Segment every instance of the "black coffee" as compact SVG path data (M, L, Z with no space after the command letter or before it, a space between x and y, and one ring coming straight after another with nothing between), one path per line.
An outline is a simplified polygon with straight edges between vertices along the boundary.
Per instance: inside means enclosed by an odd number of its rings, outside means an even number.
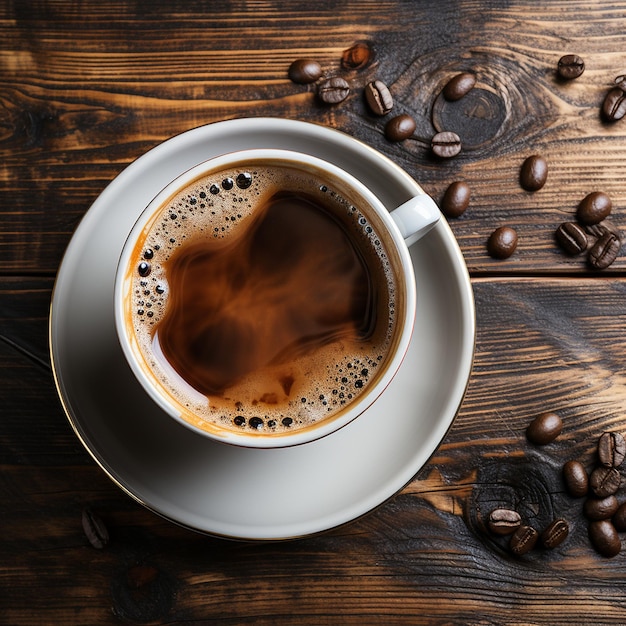
M391 267L396 261L379 235L380 228L328 184L320 184L320 177L280 164L250 163L197 180L165 204L145 230L136 247L130 270L134 289L127 316L145 363L180 406L185 418L200 427L276 434L293 432L334 416L358 399L382 373L394 341L398 290Z

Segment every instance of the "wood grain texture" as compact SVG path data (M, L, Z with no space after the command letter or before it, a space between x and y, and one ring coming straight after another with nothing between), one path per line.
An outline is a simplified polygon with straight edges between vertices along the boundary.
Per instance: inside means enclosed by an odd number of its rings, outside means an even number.
M14 1L0 7L0 97L2 104L0 151L3 197L0 260L5 271L54 271L74 226L98 194L127 164L158 143L189 128L227 118L265 115L303 119L336 127L372 145L409 171L438 200L452 180L466 180L472 189L471 207L453 226L471 270L479 274L517 271L586 273L585 259L564 257L554 245L553 232L560 222L573 217L578 202L590 191L602 189L613 197L615 226L623 229L626 124L602 122L599 113L604 95L622 69L624 3L553 2L540 6L503 2L443 1L434 9L429 2L362 2L353 4L289 2L287 10L275 2L197 2L176 10L170 3ZM418 135L426 139L451 122L469 147L451 161L437 161L422 143L411 139L396 145L383 138L384 121L366 112L361 88L375 77L389 84L396 101L394 113L407 112L416 117ZM313 86L298 86L286 79L289 63L302 55L318 59L327 75L345 75L354 87L350 98L337 107L318 105ZM486 256L485 243L491 231L505 223L517 228L520 236L519 251L505 263ZM536 151L546 156L550 169L547 185L537 193L524 192L517 181L522 160ZM477 86L468 98L442 108L439 93L449 78L461 70L477 73ZM349 71L341 67L341 53L359 40L369 41L376 54L373 62L360 71ZM555 65L562 54L574 51L586 60L586 71L577 81L559 81ZM622 258L608 272L622 272L626 266Z
M625 2L554 1L549 3L461 0L366 0L356 3L253 0L129 1L4 0L0 5L0 523L0 622L5 624L464 624L626 624L624 557L602 558L589 546L581 502L566 495L559 473L564 462L575 457L591 469L597 437L606 429L625 431L626 256L603 272L590 272L583 257L567 258L556 247L552 234L560 222L573 218L578 201L591 190L604 190L614 199L613 226L625 230L626 121L608 124L599 117L600 105L615 76L623 72ZM260 544L229 542L186 531L142 508L118 489L93 462L71 430L56 395L47 350L47 317L54 275L75 226L107 184L134 159L177 132L224 119L264 115L312 121L342 130L374 147L406 169L438 200L452 180L467 180L473 194L465 215L450 222L472 274L478 325L474 368L461 412L434 457L401 493L361 520L319 536L293 542ZM446 162L433 159L422 140L391 143L384 138L384 122L367 112L361 90L373 78L383 80L393 92L396 113L411 113L423 140L452 125L466 144L460 156ZM538 528L560 515L572 525L568 540L553 551L538 549L523 558L512 558L505 541L484 531L484 515L492 506L516 506ZM314 85L296 85L287 79L288 64L302 55L318 59L327 75L346 76L354 90L344 103L330 108L317 103ZM543 410L557 411L564 421L564 432L553 444L540 448L527 443L523 430ZM521 239L517 253L506 262L489 259L484 246L491 231L503 224L515 226ZM547 157L548 184L535 194L521 190L518 179L520 163L533 152ZM446 81L461 70L477 73L477 88L453 106L438 96ZM99 513L109 530L110 543L95 551L83 533L80 514L86 506ZM574 82L562 82L555 76L558 57L571 51L585 58L586 72ZM357 70L341 66L342 53L359 40L372 49L371 62Z
M581 500L566 495L559 472L566 459L577 458L591 469L598 436L607 429L625 431L626 390L623 369L626 280L620 279L489 280L473 282L479 313L475 364L463 408L436 455L400 494L363 519L316 537L287 543L253 544L212 539L180 528L148 512L118 490L95 465L73 435L56 398L49 371L24 351L0 341L0 378L0 404L3 408L0 466L0 615L9 624L65 623L207 623L310 624L330 623L449 624L616 624L626 619L622 588L626 580L624 558L600 558L589 545ZM565 517L572 527L569 539L555 550L537 549L521 559L511 556L502 540L486 532L479 513L503 505L516 506L528 521L541 528L555 517ZM45 354L46 303L51 280L0 280L1 304L11 292L12 306L0 305L2 324L20 344L31 338L29 354ZM563 434L552 444L541 448L527 443L524 432L532 417L545 410L555 410L564 420ZM111 538L104 550L91 548L81 528L81 510L92 507L107 524ZM626 487L618 497L626 500Z

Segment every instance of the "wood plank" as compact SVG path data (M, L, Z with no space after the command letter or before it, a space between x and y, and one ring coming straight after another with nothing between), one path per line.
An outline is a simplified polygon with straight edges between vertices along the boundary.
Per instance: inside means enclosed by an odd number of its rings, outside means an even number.
M623 623L626 615L621 589L626 581L624 558L607 559L596 554L587 539L581 501L566 495L559 472L566 459L579 458L591 469L597 437L606 429L625 431L626 387L623 374L626 279L474 280L478 325L475 365L460 414L434 457L400 494L363 519L319 536L287 543L240 543L205 537L169 523L127 498L94 464L69 428L56 397L49 371L29 355L44 356L46 319L51 279L0 279L0 332L12 341L0 341L0 414L3 418L0 444L0 614L7 623L109 624L114 616L132 623L192 621L271 624L370 623L485 623L512 624ZM554 550L538 549L521 559L509 555L504 541L483 531L478 513L498 504L515 506L540 528L554 516L566 517L572 529L566 542ZM541 410L556 410L564 420L564 432L553 444L540 448L527 443L523 432L531 419ZM88 505L105 521L112 539L104 550L92 549L83 533L79 516ZM626 501L625 487L618 496Z
M451 225L474 275L526 272L586 273L584 258L565 258L554 245L553 232L560 222L573 217L577 203L590 191L601 189L610 194L615 206L613 221L618 229L624 229L626 123L607 124L600 119L599 107L615 76L620 73L626 37L622 26L626 3L553 2L539 6L493 2L488 5L448 0L439 3L361 2L355 7L294 2L286 12L279 3L193 3L175 8L168 2L152 2L149 9L123 2L51 3L5 3L0 9L0 98L3 114L0 130L0 181L3 191L0 226L0 266L4 272L54 272L75 225L101 190L131 161L167 137L202 124L234 117L267 115L308 120L338 128L378 149L407 170L438 200L452 180L467 180L472 190L471 208ZM408 112L418 121L417 135L427 138L460 114L466 149L452 161L434 161L425 145L412 139L396 145L383 138L384 122L365 111L361 88L375 77L388 83L396 99L395 113ZM330 109L316 103L313 86L295 86L285 76L290 61L305 54L318 59L328 74L347 75L354 87L351 98ZM433 108L444 82L461 69L477 72L478 84L472 95L433 117ZM535 151L547 157L551 171L546 187L533 195L520 189L517 178L522 160ZM490 260L484 246L491 231L504 223L519 229L519 251L506 262ZM376 61L358 72L341 68L341 53L359 39L372 42ZM556 61L565 52L577 52L588 66L581 78L566 84L555 76ZM606 273L623 273L626 263L623 256Z

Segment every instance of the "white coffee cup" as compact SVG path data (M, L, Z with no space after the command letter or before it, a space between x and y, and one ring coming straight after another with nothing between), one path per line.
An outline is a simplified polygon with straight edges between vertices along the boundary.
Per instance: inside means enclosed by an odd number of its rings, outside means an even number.
M200 434L221 442L248 447L271 448L303 444L325 436L348 424L364 412L386 388L399 368L409 345L415 320L417 290L409 248L435 226L441 215L434 201L426 193L415 196L390 212L363 182L331 163L303 153L272 149L254 149L224 154L199 164L172 181L150 202L134 225L124 245L118 264L114 298L117 335L131 370L146 392L169 416ZM254 224L259 208L249 208L243 218L232 216L225 226L209 210L213 194L227 205L238 201L247 207L254 200L249 179L241 178L241 189L234 174L224 185L224 172L239 172L260 181L267 166L292 173L314 182L320 193L333 195L332 205L360 214L364 224L375 233L393 277L393 330L383 363L355 399L345 400L326 415L301 416L295 404L300 398L279 401L279 410L267 404L269 416L259 417L259 410L247 402L240 402L227 391L213 396L194 389L160 350L154 334L171 307L171 288L166 275L172 259L190 243L173 231L166 236L167 220L176 213L175 206L184 205L180 212L180 221L194 219L198 238L215 245L228 246L229 237L237 238L248 226L231 226L231 222ZM152 246L153 239L146 239L147 233L158 231L166 245ZM233 410L223 408L228 402L237 406L237 423L232 419ZM263 190L267 197L273 196L277 189L268 185ZM155 249L157 255L165 255L153 272ZM279 414L290 426L274 426ZM199 229L208 225L208 235L199 236ZM178 218L173 218L171 228L181 227ZM196 208L202 204L203 216L198 218ZM164 292L163 301L154 292ZM171 250L165 253L171 239Z

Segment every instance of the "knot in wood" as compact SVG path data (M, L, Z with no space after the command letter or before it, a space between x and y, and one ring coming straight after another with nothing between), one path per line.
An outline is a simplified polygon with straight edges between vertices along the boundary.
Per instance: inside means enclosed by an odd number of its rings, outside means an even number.
M432 123L437 132L448 131L454 132L460 137L464 150L477 148L495 139L501 131L506 117L506 108L504 102L497 94L478 87L474 87L460 99L453 101L447 100L442 93L435 100L432 111Z

